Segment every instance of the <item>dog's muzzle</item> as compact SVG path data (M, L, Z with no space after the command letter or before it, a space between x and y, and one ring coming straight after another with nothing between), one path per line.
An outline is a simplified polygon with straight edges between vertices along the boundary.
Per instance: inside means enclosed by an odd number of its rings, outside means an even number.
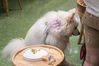
M80 33L77 27L76 27L73 33L71 33L75 36L81 35L80 34Z

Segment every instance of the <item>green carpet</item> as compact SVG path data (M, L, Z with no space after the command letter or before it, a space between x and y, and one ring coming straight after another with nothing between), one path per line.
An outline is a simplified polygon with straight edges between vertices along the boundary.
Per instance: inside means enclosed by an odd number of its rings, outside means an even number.
M23 8L22 12L19 8L18 3L17 5L17 0L9 0L9 16L4 16L1 10L0 13L1 11L0 16L0 66L12 66L11 62L9 61L11 60L4 59L1 54L1 52L4 47L11 39L16 38L22 37L24 38L26 34L26 33L28 30L33 24L33 22L34 24L36 20L47 12L53 10L68 10L73 8L77 6L76 5L75 0L21 0L23 1L22 4ZM81 66L81 62L79 58L79 52L80 48L77 44L77 37L72 37L70 41L71 41L71 44L69 49L66 54L67 60L71 62L69 63L72 63L78 66Z

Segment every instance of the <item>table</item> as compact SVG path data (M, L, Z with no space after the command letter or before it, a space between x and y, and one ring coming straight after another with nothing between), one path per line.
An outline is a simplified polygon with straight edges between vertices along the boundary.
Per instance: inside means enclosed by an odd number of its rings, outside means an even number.
M56 66L60 64L63 60L64 59L64 55L62 51L59 49L53 46L47 45L37 45L33 46L35 45L27 47L26 47L20 50L16 53L14 54L12 58L12 62L14 66ZM43 48L48 48L49 49L48 53L49 51L49 54L54 56L56 60L53 65L49 65L47 61L31 61L24 59L24 57L22 55L22 51L23 51L28 48L40 48L38 49Z

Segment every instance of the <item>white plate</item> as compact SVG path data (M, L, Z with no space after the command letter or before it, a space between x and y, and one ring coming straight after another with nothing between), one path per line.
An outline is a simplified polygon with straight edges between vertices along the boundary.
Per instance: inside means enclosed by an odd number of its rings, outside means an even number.
M48 49L47 48L37 49L34 50L40 50L35 53L32 52L32 48L29 48L25 50L22 52L23 57L28 60L35 61L41 60L42 58L43 57L48 55Z

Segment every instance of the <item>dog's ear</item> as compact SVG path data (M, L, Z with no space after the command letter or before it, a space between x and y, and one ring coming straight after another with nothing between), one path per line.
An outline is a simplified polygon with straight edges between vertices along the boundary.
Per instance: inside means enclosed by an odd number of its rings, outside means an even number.
M74 22L73 21L73 20L75 13L71 13L73 14L69 14L67 18L68 23Z
M75 13L73 13L70 19L70 22L73 20Z

